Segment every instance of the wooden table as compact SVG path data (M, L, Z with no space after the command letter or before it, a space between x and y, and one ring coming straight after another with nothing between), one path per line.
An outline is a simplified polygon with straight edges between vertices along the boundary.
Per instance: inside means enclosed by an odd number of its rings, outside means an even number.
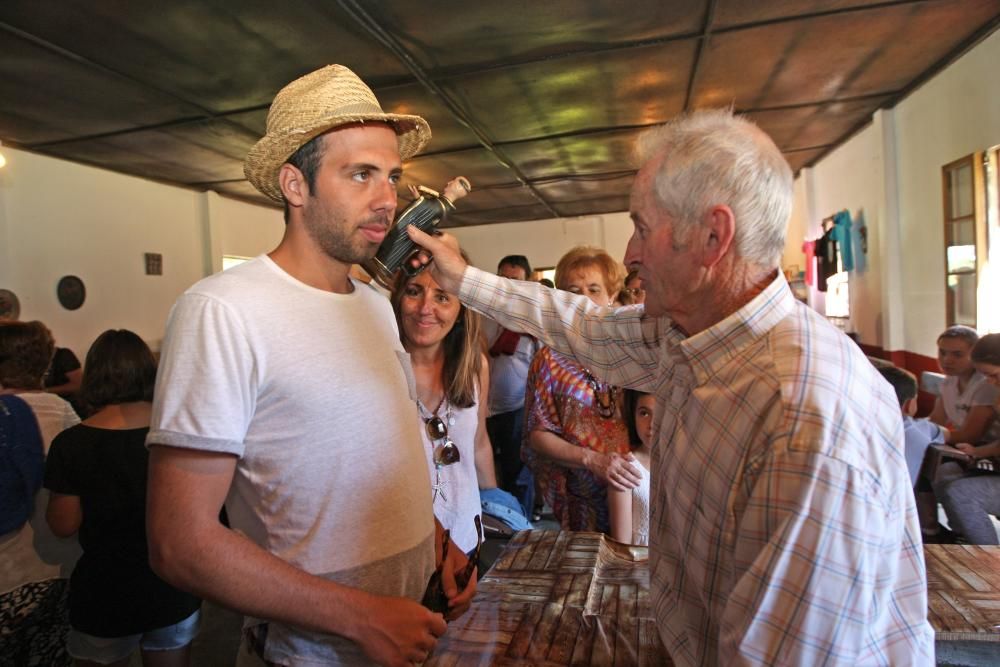
M929 619L935 631L937 660L939 664L981 666L1000 664L1000 568L1000 547L965 545L925 545L924 549L928 576Z
M928 577L929 619L935 630L937 641L961 641L1000 642L1000 547L965 545L924 545Z
M516 534L489 572L480 580L477 594L470 612L451 624L426 665L530 665L667 666L672 665L659 639L649 604L649 574L644 549L618 544L600 534L533 530Z
M440 666L463 665L598 665L603 666L672 665L658 637L649 602L649 573L643 550L615 543L600 534L534 530L516 534L489 572L481 579L471 611L450 626L427 665ZM1000 547L961 545L925 545L928 579L929 619L936 633L938 660L951 664L1000 665Z

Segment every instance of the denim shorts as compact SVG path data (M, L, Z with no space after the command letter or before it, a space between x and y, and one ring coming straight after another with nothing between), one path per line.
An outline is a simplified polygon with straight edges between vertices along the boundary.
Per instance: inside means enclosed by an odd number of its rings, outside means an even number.
M107 664L121 660L129 656L139 647L147 651L162 651L178 649L190 644L197 635L200 627L200 609L185 619L173 625L138 634L111 638L97 637L72 629L69 635L67 646L69 654L75 659Z

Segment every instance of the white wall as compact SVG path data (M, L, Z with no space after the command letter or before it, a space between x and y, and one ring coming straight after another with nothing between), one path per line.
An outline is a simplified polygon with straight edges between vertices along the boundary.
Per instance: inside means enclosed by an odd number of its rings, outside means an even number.
M877 258L879 251L879 236L872 232L882 225L881 179L882 166L880 136L876 127L870 126L814 167L800 175L796 188L800 195L796 197L795 204L802 207L806 193L811 192L809 215L798 213L795 218L805 238L814 239L822 235L821 220L845 209L850 213L853 225L859 226L863 223L868 229L868 253L864 253L856 246L853 251L859 269L850 275L851 316L849 329L858 333L864 342L882 345L881 316L881 284L878 270L872 270L870 258ZM822 308L822 299L813 294L813 303L818 308Z
M919 89L897 108L897 133L904 311L907 350L934 355L936 337L945 324L945 284L943 213L941 167L968 154L1000 144L1000 89L997 66L1000 61L1000 31L994 33L947 70ZM995 300L1000 285L980 286Z
M0 173L0 263L0 286L15 291L21 303L21 320L40 319L52 329L59 345L70 348L82 359L94 338L106 328L130 328L154 345L162 338L167 313L180 292L208 273L214 257L210 257L211 230L217 230L217 248L230 254L243 254L252 245L266 249L273 236L265 221L271 219L279 235L282 228L280 212L80 165L4 147L8 164ZM86 302L76 311L61 308L56 297L56 283L64 275L76 275L86 284ZM163 255L163 276L145 276L144 255L147 251Z
M177 296L200 278L221 269L222 255L255 256L276 246L285 228L280 211L221 197L214 193L199 193L5 147L9 165L0 172L0 287L15 291L21 303L21 319L40 319L52 329L60 345L73 349L81 360L95 337L106 328L129 328L155 346L162 339L166 318ZM569 219L525 222L452 229L477 265L491 271L505 254L525 254L535 266L554 266L563 253L575 245L588 244L606 248L615 258L622 259L632 227L627 213ZM59 306L54 289L60 277L71 274L82 278L88 295L82 308L71 312ZM163 254L163 276L144 275L144 254L148 251Z
M212 261L211 272L219 272L222 268L222 256L227 255L253 257L276 247L281 240L285 227L281 211L267 207L250 205L220 196L213 192L209 192L204 195L208 208L212 252L208 255Z
M814 234L811 231L811 222L815 217L808 208L810 199L807 189L812 180L806 177L811 170L807 168L800 171L800 175L793 184L793 207L786 238L786 244L781 261L781 266L786 269L797 266L800 271L804 271L806 267L802 247L804 241L808 238L813 238Z
M632 224L628 214L624 212L588 217L542 220L484 225L449 229L469 255L473 265L494 273L500 259L509 254L524 254L533 267L554 267L565 252L577 245L592 245L603 248L613 257L619 261L623 260L626 246L632 231Z
M221 197L214 193L200 193L4 147L9 165L0 171L0 287L14 291L21 303L21 320L40 319L52 329L59 345L72 349L82 360L95 336L107 328L131 328L155 347L161 341L168 311L181 292L204 276L221 269L222 255L254 256L276 247L285 228L280 211ZM626 213L570 219L525 222L452 229L477 265L491 271L505 254L526 254L535 266L553 266L569 248L584 243L606 248L615 258L622 259L632 226ZM63 275L77 275L88 289L85 304L75 312L63 309L56 299L56 284ZM163 276L145 276L144 255L147 251L163 254Z
M892 350L906 350L934 357L936 336L945 327L945 309L941 167L953 160L1000 143L1000 86L996 85L996 63L1000 62L1000 32L995 33L889 111L876 112L872 124L797 178L793 223L808 239L817 236L820 219L840 209L848 209L854 217L863 212L868 230L868 271L851 275L851 327L860 333L862 341ZM790 233L784 260L787 264L805 260ZM983 286L987 294L996 294L997 286Z

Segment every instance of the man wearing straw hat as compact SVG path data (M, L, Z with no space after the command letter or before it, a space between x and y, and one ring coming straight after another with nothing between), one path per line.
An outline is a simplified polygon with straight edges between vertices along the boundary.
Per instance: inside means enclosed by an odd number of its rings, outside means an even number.
M148 443L151 450L148 520L151 559L155 570L172 583L246 614L246 647L269 664L407 664L424 660L446 628L444 618L418 604L435 568L439 528L434 519L414 399L413 376L387 300L347 276L352 265L373 256L394 217L401 161L417 153L430 138L430 128L421 117L384 113L371 90L349 69L333 64L294 81L278 93L268 115L266 135L249 151L244 170L252 185L285 208L286 230L277 248L238 267L200 281L179 298L168 321ZM453 575L466 561L454 546L441 570L452 617L466 610L475 586L457 592ZM233 530L226 530L217 519L224 502Z

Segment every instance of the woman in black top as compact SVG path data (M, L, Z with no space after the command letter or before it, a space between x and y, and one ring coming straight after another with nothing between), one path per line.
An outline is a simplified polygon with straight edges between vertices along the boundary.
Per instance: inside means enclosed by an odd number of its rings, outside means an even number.
M190 643L197 631L200 600L175 589L156 576L149 566L145 525L147 451L144 442L149 429L152 395L156 372L155 361L148 347L136 334L125 330L108 330L97 338L87 355L81 394L95 412L85 422L64 431L54 440L46 462L45 485L51 492L46 519L55 534L65 537L79 531L79 542L84 551L70 579L70 620L73 629L68 642L69 653L80 663L127 664L131 654L141 645L144 665L188 665Z

